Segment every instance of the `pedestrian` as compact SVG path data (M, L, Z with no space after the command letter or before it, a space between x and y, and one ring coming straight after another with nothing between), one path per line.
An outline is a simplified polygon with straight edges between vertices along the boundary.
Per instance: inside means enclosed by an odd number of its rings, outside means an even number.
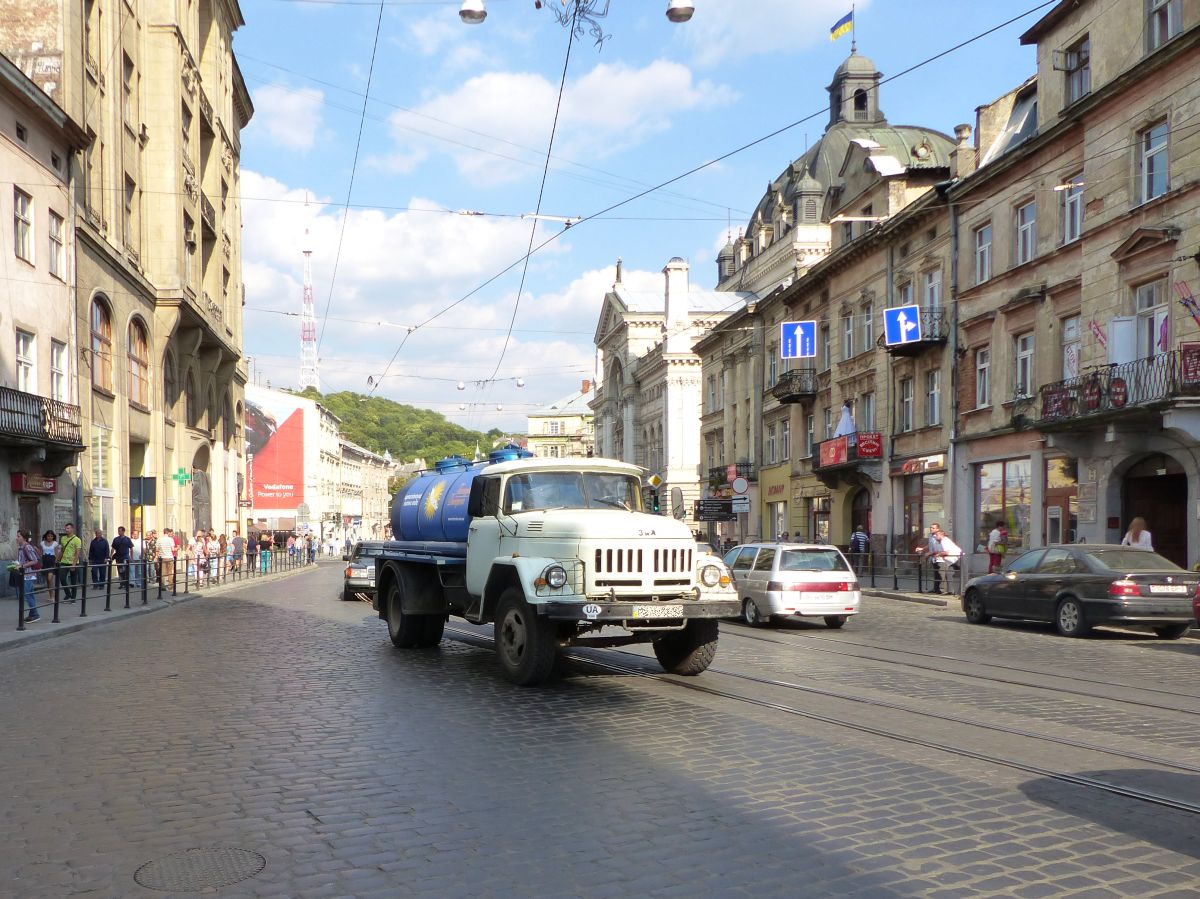
M252 574L256 570L258 549L258 537L252 532L248 532L246 542L247 572Z
M75 532L75 526L71 523L66 523L63 529L63 533L57 553L57 572L64 589L64 598L69 601L75 600L77 587L80 581L80 572L79 568L82 552L82 540Z
M127 536L125 527L119 525L117 536L113 538L111 545L111 558L116 561L120 588L128 587L129 579L129 563L133 545L132 540Z
M293 558L295 557L296 551L295 545L296 539L294 535L289 534L286 541L286 546L288 555Z
M158 534L154 528L145 533L144 542L144 560L143 571L147 584L158 578Z
M959 563L962 553L961 548L946 534L941 529L939 523L935 522L930 525L930 534L924 550L926 557L930 559L933 576L932 593L937 594L950 594L957 591L951 591L951 568Z
M18 546L16 565L19 567L14 571L19 603L27 604L27 613L24 620L27 624L37 622L41 616L37 609L36 592L37 572L41 567L40 555L30 540L30 533L18 529L16 539Z
M204 586L207 571L205 551L206 539L203 531L197 531L190 541L188 546L189 574L194 577L197 587Z
M111 552L109 542L105 537L101 528L97 527L94 530L94 536L89 545L87 557L88 566L91 570L91 580L93 587L99 590L107 583L109 561Z
M861 573L864 569L870 545L870 539L863 525L860 523L855 526L850 538L849 545L854 566L857 572Z
M308 563L314 565L316 564L317 549L317 538L314 536L309 536L306 541L306 545L308 557Z
M165 585L173 576L175 571L176 543L172 528L166 527L156 541L156 552L158 564L158 573L160 584Z
M269 532L265 531L261 533L259 543L259 555L262 573L265 574L269 569L271 560L272 548L272 539Z
M1007 532L1004 520L997 520L995 526L989 533L986 547L989 557L989 574L1000 570L1003 563L1003 558L1006 553Z
M216 583L219 579L219 571L220 561L223 557L223 549L220 542L217 537L215 531L209 530L205 545L205 553L208 566L209 579L211 583Z
M234 528L229 544L229 558L231 571L241 571L242 562L246 549L246 542L244 538L240 536L239 530Z
M781 533L780 538L780 542L786 543L790 541L790 536L789 532L785 530Z
M1151 532L1146 529L1146 521L1140 516L1136 516L1130 523L1129 529L1122 540L1120 545L1153 551L1152 538Z
M50 528L43 535L41 545L41 573L48 592L53 589L55 582L55 567L57 563L59 544L57 534Z
M140 528L134 527L131 537L131 546L129 558L129 572L131 586L135 589L141 589L144 583L145 555L145 543Z

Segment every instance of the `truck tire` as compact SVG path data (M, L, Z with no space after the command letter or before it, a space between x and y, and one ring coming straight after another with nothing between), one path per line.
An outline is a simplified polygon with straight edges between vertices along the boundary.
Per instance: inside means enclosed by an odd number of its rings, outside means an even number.
M666 672L688 676L698 675L708 668L716 654L719 632L718 622L714 619L692 619L684 630L659 637L653 641L653 649L658 660Z
M558 652L553 626L549 621L536 615L519 588L510 587L501 594L496 613L494 627L495 648L505 678L515 684L522 686L534 686L545 682L552 674Z

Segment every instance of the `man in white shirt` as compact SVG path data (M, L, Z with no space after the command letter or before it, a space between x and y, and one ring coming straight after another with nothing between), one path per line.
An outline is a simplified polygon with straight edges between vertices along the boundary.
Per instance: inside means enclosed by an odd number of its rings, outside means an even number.
M175 545L172 528L165 528L156 543L159 567L159 583L165 585L174 572Z

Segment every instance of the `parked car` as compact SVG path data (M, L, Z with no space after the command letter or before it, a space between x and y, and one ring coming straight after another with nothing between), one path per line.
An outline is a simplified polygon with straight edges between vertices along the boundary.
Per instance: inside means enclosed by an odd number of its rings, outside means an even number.
M361 541L354 546L352 552L343 556L343 560L347 563L344 574L344 586L342 596L343 601L351 601L361 596L369 600L375 595L375 558L379 556L384 546L383 541Z
M1010 560L999 572L969 580L961 603L968 622L984 625L994 617L1053 622L1062 636L1083 637L1093 626L1109 624L1147 626L1163 639L1180 639L1196 622L1194 604L1200 590L1200 573L1186 571L1155 552L1111 545L1078 544L1053 546L1032 550Z
M754 626L763 626L785 616L822 617L829 628L839 628L860 609L861 595L856 575L842 553L835 546L794 543L755 543L735 547L726 554L725 561L731 571L741 604L743 620Z

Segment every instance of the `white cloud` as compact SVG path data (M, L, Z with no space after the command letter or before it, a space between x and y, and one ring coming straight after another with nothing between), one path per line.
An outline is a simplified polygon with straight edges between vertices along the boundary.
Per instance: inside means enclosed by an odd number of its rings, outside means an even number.
M463 26L456 19L440 14L413 21L407 29L412 43L423 56L430 57L438 53L447 42L462 38Z
M851 4L845 0L753 0L707 0L688 24L681 30L699 65L708 67L730 58L740 59L755 55L781 52L793 54L801 48L829 39L829 31L833 24L850 10ZM869 5L869 0L858 0L855 11L857 15ZM841 40L849 54L849 40L844 36Z
M323 92L312 88L292 88L280 85L269 85L258 88L254 93L255 115L249 127L264 129L270 140L286 148L294 150L307 150L313 147L316 135L321 123L321 115L324 98Z

